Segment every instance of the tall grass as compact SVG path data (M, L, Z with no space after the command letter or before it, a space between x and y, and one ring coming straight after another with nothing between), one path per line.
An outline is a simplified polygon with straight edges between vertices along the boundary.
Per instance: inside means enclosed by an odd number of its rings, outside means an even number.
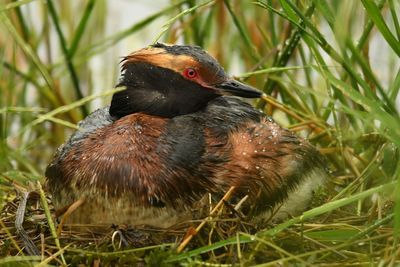
M106 35L106 22L111 20L107 7L115 2L88 0L84 1L46 0L2 1L0 7L0 208L15 197L14 188L35 189L35 181L44 181L43 172L53 152L76 127L76 123L95 108L93 100L101 98L104 105L108 103L113 85L109 82L118 80L118 57L112 62L101 62L101 68L110 75L100 75L92 68L99 56L107 53L122 56L132 51L116 50L119 43L128 44L132 35L137 39L148 33L157 41L201 45L219 60L226 69L241 79L265 91L270 96L254 104L286 127L308 137L327 157L332 176L328 186L311 209L300 216L250 235L239 231L235 236L176 254L167 245L124 251L101 252L77 250L62 244L43 264L59 262L62 255L86 255L81 261L91 264L96 259L103 261L129 255L125 260L135 262L148 250L145 260L147 264L161 262L173 264L260 264L264 266L280 264L344 264L393 266L400 263L399 237L400 223L400 120L399 113L400 95L400 27L399 18L400 2L393 0L331 1L317 0L258 0L253 2L229 0L199 1L174 1L142 20L133 22L129 27ZM1 256L0 263L41 262L43 257L27 257L22 250L16 255L8 255L9 248L18 246L11 228L4 228L0 233ZM7 214L2 213L0 225L4 226ZM151 26L161 21L165 24L161 29ZM143 41L134 49L149 45Z

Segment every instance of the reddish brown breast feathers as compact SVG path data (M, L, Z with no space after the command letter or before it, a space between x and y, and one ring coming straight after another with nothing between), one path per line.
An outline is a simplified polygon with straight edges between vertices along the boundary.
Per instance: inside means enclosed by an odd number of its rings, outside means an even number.
M163 131L166 123L165 119L142 114L134 114L122 118L109 125L94 131L78 142L66 153L65 157L48 171L51 179L51 173L56 172L59 180L63 185L58 187L68 187L70 191L77 195L94 195L98 197L117 197L128 192L138 202L147 201L153 190L149 177L157 176L160 169L160 160L159 155L160 151L156 151L158 138Z

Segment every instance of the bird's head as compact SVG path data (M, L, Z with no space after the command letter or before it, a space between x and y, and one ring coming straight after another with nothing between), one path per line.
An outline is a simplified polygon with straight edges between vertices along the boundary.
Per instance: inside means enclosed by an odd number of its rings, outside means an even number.
M249 86L230 78L216 60L198 46L168 45L158 43L132 53L123 59L122 69L123 73L119 86L126 86L126 90L114 94L110 109L110 114L118 118L132 113L139 112L166 117L172 117L195 112L206 106L209 101L221 95L231 95L249 98L257 98L261 96L261 92Z

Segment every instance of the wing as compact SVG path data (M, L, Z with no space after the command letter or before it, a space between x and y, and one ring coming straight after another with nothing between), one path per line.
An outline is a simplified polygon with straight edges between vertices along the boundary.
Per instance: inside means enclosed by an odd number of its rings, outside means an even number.
M132 202L136 202L141 205L161 206L168 205L176 205L178 201L194 201L199 199L204 193L210 182L206 172L200 172L199 163L204 151L204 137L200 124L187 117L173 120L139 113L126 116L102 127L92 127L92 131L83 130L85 134L74 135L71 139L57 154L46 170L46 176L48 180L48 186L54 197L66 204L83 196L110 198L129 196ZM94 124L86 121L85 124L90 125Z

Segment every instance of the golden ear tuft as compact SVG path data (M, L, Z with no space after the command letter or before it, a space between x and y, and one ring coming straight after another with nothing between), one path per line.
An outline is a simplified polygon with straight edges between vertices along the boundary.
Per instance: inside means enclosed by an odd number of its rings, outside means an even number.
M122 66L122 70L126 69L128 64L135 62L152 62L154 61L150 59L157 56L157 55L164 54L166 53L165 49L161 48L149 46L150 47L143 48L134 52L133 52L127 56L126 56L121 60Z
M122 59L122 71L126 70L129 64L137 62L142 62L152 64L152 65L172 70L180 74L184 69L189 68L198 68L199 63L192 57L188 55L178 55L170 53L165 49L166 45L159 46L151 46L141 49L130 54Z

